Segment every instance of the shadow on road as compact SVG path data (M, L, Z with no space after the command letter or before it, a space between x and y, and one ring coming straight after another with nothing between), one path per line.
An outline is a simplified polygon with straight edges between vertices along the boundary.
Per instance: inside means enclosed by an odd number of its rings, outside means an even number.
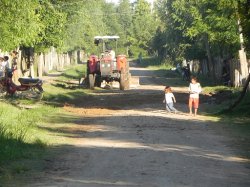
M42 129L53 133L60 132L63 137L71 139L74 143L71 145L65 145L57 146L54 151L59 153L54 159L49 161L43 177L47 179L47 185L44 181L43 186L53 185L86 186L149 186L178 186L181 184L188 186L218 186L222 187L233 184L236 186L249 186L250 182L248 174L249 170L249 159L240 155L235 153L230 139L224 137L223 132L223 127L218 128L219 123L204 120L194 119L183 119L166 114L165 115L159 114L148 116L149 113L141 114L125 114L121 115L111 114L107 116L101 116L87 117L71 115L65 116L54 116L51 122L52 126ZM61 127L62 123L75 124L72 126L67 126ZM60 128L55 125L60 123Z

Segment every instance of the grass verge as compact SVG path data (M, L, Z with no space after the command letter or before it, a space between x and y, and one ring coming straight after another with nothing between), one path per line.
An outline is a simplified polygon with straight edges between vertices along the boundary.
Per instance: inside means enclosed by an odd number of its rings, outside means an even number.
M63 74L56 79L63 81L78 80L83 77L86 73L86 64L80 64L69 68L62 73Z
M8 98L0 101L0 185L7 181L12 180L15 175L24 173L31 170L37 164L41 164L42 160L50 151L55 145L68 144L67 140L63 137L66 133L57 131L63 126L66 126L65 120L72 121L72 116L68 116L64 111L57 107L64 105L66 101L74 100L74 98L86 95L86 92L79 88L78 83L72 83L72 80L76 80L84 74L84 65L78 65L66 70L61 76L54 78L60 82L48 81L50 83L44 85L44 98L41 102L37 102L30 100L23 100L16 98ZM73 85L73 87L61 87L58 83L62 82L62 81ZM56 117L57 121L53 121Z
M40 130L39 126L46 117L49 112L51 114L57 112L57 109L49 106L41 106L37 107L31 108L27 110L14 106L15 104L10 100L5 101L1 101L0 104L0 167L0 181L11 173L19 173L27 169L15 169L18 167L14 166L11 169L9 164L15 161L23 159L27 159L38 158L46 148L49 143L50 143L48 137L45 132Z

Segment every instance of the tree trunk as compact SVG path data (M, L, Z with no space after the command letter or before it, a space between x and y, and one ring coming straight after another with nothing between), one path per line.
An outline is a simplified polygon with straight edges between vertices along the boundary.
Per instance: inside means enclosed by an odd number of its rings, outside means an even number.
M34 63L31 63L30 66L30 77L34 78L35 76L34 67Z
M39 78L42 78L43 74L43 67L44 61L44 57L43 53L41 53L39 54L38 65L38 74Z
M20 54L21 58L20 59L20 70L21 70L20 72L23 76L23 71L24 73L27 68L27 61L24 53Z
M249 72L248 78L247 78L242 91L239 97L234 103L234 104L229 107L226 111L232 111L239 103L240 105L240 103L243 99L245 95L247 92L247 90L249 85L250 79L250 74Z
M244 38L243 36L241 22L239 18L238 22L239 34L240 32L239 39L240 37L241 50L239 50L240 67L241 77L240 76L241 80L241 84L244 84L247 78L249 72L248 68L248 64L245 50L244 43Z
M49 72L49 54L46 53L44 56L44 65L43 72L46 76Z
M66 59L65 58L66 64L68 66L72 65L70 63L70 57L69 53L66 53L65 57Z
M206 35L205 38L205 46L208 59L208 67L207 65L208 70L208 74L212 75L213 80L215 77L215 70L214 63L213 63L211 54L209 41L208 39L208 35Z
M239 52L240 64L240 69L239 69L241 73L241 84L243 85L245 82L247 78L249 72L248 71L248 64L245 50L243 49L245 48L241 49Z
M76 64L82 63L81 62L81 51L79 49L77 52L77 59Z
M17 66L18 77L22 76L21 62L22 56L22 51L20 50L18 51L17 49L18 53Z
M76 49L73 54L74 54L73 57L74 55L73 60L73 65L79 64L78 63L78 51Z

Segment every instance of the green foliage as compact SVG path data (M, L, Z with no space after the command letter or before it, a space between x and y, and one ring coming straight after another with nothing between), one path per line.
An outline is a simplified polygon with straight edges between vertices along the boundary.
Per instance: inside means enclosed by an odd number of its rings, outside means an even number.
M144 57L146 58L142 58L142 62L141 62L140 66L144 67L148 67L149 69L160 70L166 70L168 69L169 71L173 67L170 62L166 60L167 61L162 61L162 59L155 57L151 58L153 57Z
M226 86L206 86L206 83L202 85L204 85L204 88L203 86L202 91L204 94L215 93L227 91L230 91L235 92L239 90L237 90L234 88L233 88ZM201 82L203 83L203 81Z
M18 46L35 47L35 52L44 52L52 46L56 47L58 52L66 52L79 49L83 49L88 53L98 53L98 48L94 45L93 40L94 36L101 35L119 35L121 39L118 45L118 53L128 54L129 48L132 55L137 55L141 52L147 54L151 52L151 41L157 26L156 16L151 8L149 3L145 0L139 0L132 4L127 0L121 0L119 4L108 3L104 0L92 0L94 1L85 0L81 1L77 0L16 0L4 0L0 2L1 9L0 16L1 25L0 30L1 35L0 40L0 49L7 51L20 47Z
M14 49L22 44L30 46L34 44L39 36L38 35L41 29L42 29L42 25L39 19L39 15L35 12L40 6L37 0L2 0L0 3L1 10L0 13L0 20L1 24L0 31L1 35L0 40L0 48L3 50L10 50Z
M78 80L83 77L85 76L86 70L86 66L84 65L78 65L71 67L65 71L63 73L59 78L59 80L70 80L74 79Z
M145 0L138 0L135 5L134 16L133 14L132 21L132 25L131 32L129 36L129 42L132 46L143 50L149 53L151 52L151 42L153 38L155 32L157 28L157 19L158 21L156 14L154 14L153 10L151 10L150 4ZM133 51L131 51L134 56L138 56L139 53L133 53Z
M64 31L64 26L66 22L66 14L63 13L56 9L54 4L53 4L48 0L42 0L44 1L40 1L40 7L37 11L37 13L43 26L42 29L39 34L39 38L37 40L36 45L35 43L36 52L43 52L48 48L52 46L59 48L63 47L63 42L62 38L64 38L66 34Z
M220 56L226 58L235 55L239 47L239 37L237 21L238 21L237 12L237 0L232 1L224 0L219 1L215 0L208 1L206 0L192 0L188 1L184 0L159 0L157 3L157 8L160 19L161 17L162 24L157 33L154 40L154 48L161 57L170 58L175 61L179 61L183 59L206 59L209 55Z
M118 44L118 53L124 53L137 57L141 52L143 55L154 54L158 55L162 59L168 59L175 62L181 61L184 59L203 59L211 56L220 56L224 58L235 56L239 46L238 20L240 20L246 48L249 52L249 40L250 22L249 1L244 0L236 1L223 0L219 1L215 0L159 0L155 1L155 7L153 10L147 0L138 0L131 4L129 0L120 0L119 4L108 3L104 0L95 0L91 1L87 0L12 0L2 0L0 3L1 8L0 17L1 24L0 31L1 35L0 40L0 48L5 51L11 50L20 46L35 47L36 52L43 52L52 46L56 47L58 51L65 52L83 48L88 53L98 53L98 49L93 43L93 37L97 35L119 35L121 39Z
M243 33L244 41L245 46L249 57L250 55L250 23L250 1L244 0L240 0L238 5L239 13L240 25L241 23L242 30L241 32Z

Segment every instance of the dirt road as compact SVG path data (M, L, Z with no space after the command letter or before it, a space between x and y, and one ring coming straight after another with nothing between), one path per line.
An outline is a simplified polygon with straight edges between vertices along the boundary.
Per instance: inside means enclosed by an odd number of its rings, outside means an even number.
M186 115L187 109L186 104L188 96L185 92L185 88L173 87L177 98L176 108L182 112L178 114L169 114L164 109L162 91L164 85L180 81L173 77L164 77L158 72L136 67L132 69L132 76L139 76L140 86L136 86L131 90L123 92L116 90L98 90L83 100L74 102L64 107L73 117L65 123L70 123L69 127L60 130L68 134L67 138L72 140L70 144L59 147L55 150L57 153L54 159L46 159L47 164L42 173L35 177L27 177L27 182L23 186L32 186L50 187L54 186L67 187L128 187L132 186L143 187L240 187L250 187L250 169L249 160L241 155L233 143L233 139L228 136L224 127L213 118L200 115L196 118Z

